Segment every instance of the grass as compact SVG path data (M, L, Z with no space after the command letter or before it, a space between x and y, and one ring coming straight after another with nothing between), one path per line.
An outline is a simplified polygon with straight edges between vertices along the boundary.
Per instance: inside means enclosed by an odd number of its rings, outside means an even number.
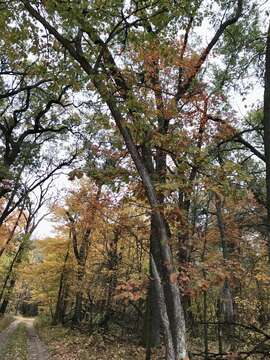
M13 316L3 316L5 317L0 317L0 332L6 329L14 320Z
M28 358L27 338L26 329L25 325L21 324L20 324L11 336L3 350L0 353L0 357L1 359L10 360L27 360Z

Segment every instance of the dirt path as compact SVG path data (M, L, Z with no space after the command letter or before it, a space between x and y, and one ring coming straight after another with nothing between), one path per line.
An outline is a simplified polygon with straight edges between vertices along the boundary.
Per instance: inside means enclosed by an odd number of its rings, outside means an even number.
M5 330L0 333L0 352L6 345L6 344L10 337L16 329L18 325L20 322L20 320L16 320L10 324Z
M48 350L44 344L42 343L37 334L35 330L33 325L34 321L33 319L24 319L23 323L24 322L27 325L28 342L29 360L49 360L49 355Z
M15 320L7 329L0 333L0 351L4 349L7 343L19 324L24 324L27 329L27 333L28 355L28 360L49 360L49 354L47 349L45 345L41 341L36 333L33 324L35 319L30 318L16 317Z

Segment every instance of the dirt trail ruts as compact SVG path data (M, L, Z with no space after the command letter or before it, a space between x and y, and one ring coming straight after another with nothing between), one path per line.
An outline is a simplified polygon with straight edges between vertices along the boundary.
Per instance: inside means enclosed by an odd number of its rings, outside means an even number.
M9 339L9 338L16 329L18 325L20 322L20 320L16 320L12 322L5 330L0 333L0 351L5 347L7 342Z
M24 319L23 323L25 323L27 327L28 341L28 348L29 360L49 360L49 355L47 347L42 343L37 334L34 328L33 324L34 320L32 319Z
M20 323L25 324L27 329L28 354L29 360L49 360L49 353L46 347L41 341L38 336L35 330L33 324L35 320L31 318L15 317L16 320L6 329L0 333L0 351L4 349L9 339L12 335Z

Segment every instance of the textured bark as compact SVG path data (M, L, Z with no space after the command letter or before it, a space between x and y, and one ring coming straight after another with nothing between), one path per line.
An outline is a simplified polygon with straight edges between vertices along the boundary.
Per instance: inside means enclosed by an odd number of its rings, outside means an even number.
M117 269L120 259L119 255L118 254L118 246L119 234L117 230L114 233L114 234L113 238L109 245L109 247L107 251L108 258L107 267L111 274L108 280L107 299L106 297L105 309L103 318L102 323L102 327L106 330L108 330L109 323L112 317L113 313L112 303L115 292L117 285Z
M269 25L267 39L266 49L265 68L265 78L264 101L264 117L263 121L264 131L264 145L266 168L266 198L267 218L267 222L266 226L267 230L268 250L269 263L270 261L270 23Z
M178 235L178 244L179 248L178 255L178 260L180 268L184 269L189 266L191 250L190 238L189 219L190 206L191 204L189 198L183 202L179 201L179 208L183 215L180 224L180 229ZM191 297L187 294L183 293L182 296L183 309L186 321L193 334L195 330L193 325L194 323L193 314L191 310Z
M79 325L81 322L83 318L82 313L82 308L83 296L82 291L77 291L76 293L75 300L75 304L74 313L72 321L73 325Z
M228 324L228 325L234 322L234 309L233 298L232 293L227 280L225 280L221 293L221 312L224 318L223 317L223 322Z
M226 278L220 293L218 307L218 321L223 323L222 324L219 329L222 333L227 341L229 341L230 345L233 346L234 330L235 311L234 300L234 296L227 278ZM234 250L234 246L227 237L226 232L226 226L223 217L223 211L224 201L216 194L216 212L222 250L223 255L223 259L225 262L229 259L231 254Z
M150 261L153 275L153 279L155 283L155 287L157 295L157 303L162 321L164 330L165 343L166 353L166 360L176 360L177 358L175 353L171 329L170 321L168 317L168 312L166 306L166 302L163 287L161 281L161 279L156 266L153 256L152 255Z
M203 332L204 350L204 355L205 359L208 359L209 348L208 343L208 332L207 315L208 304L207 297L207 293L208 292L204 291L203 296L203 320L204 324L203 327Z
M172 335L175 354L175 359L181 359L186 357L187 352L185 338L185 330L183 313L178 285L177 283L173 282L174 267L173 266L172 257L169 245L168 229L163 215L160 210L160 203L152 181L149 172L144 164L128 128L124 124L121 113L119 111L113 99L106 96L107 103L119 129L123 137L130 154L140 175L152 210L152 214L155 218L159 235L159 246L160 250L164 284L164 290L166 302L166 308L169 320L170 328ZM106 90L103 88L99 90L103 94ZM96 84L100 89L100 84Z
M150 262L149 260L150 268L150 281L148 289L147 304L145 324L144 338L144 342L148 353L152 352L150 349L159 345L160 341L161 321L160 314L160 310L157 305L157 298L158 296L156 287L156 283L153 272L151 258L152 256L154 260L159 273L161 273L161 256L160 252L158 230L155 219L155 217L152 213L151 218L150 241ZM148 355L149 360L151 355Z
M151 217L150 234L150 255L149 268L150 280L148 289L146 310L143 337L143 342L147 350L146 360L151 358L151 348L158 346L160 343L161 321L159 309L157 305L157 292L151 264L151 256L153 256L156 265L158 269L159 273L161 273L161 256L160 252L159 239L158 226L155 221L155 217L152 213ZM155 168L153 162L153 158L151 149L144 143L142 146L142 160L146 167L153 181L155 177Z

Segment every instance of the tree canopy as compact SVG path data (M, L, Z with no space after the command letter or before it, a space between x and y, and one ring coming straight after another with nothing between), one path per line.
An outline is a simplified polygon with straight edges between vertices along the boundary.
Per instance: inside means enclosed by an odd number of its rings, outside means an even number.
M269 313L270 205L270 48L269 3L262 1L231 0L191 1L148 0L15 1L1 1L0 80L0 241L0 279L2 283L0 311L43 312L54 326L60 324L82 330L107 334L135 335L136 341L145 347L145 358L173 360L202 359L267 359L270 344ZM45 238L33 240L33 233L48 211L56 230ZM56 195L56 184L62 171L66 174L67 191Z

